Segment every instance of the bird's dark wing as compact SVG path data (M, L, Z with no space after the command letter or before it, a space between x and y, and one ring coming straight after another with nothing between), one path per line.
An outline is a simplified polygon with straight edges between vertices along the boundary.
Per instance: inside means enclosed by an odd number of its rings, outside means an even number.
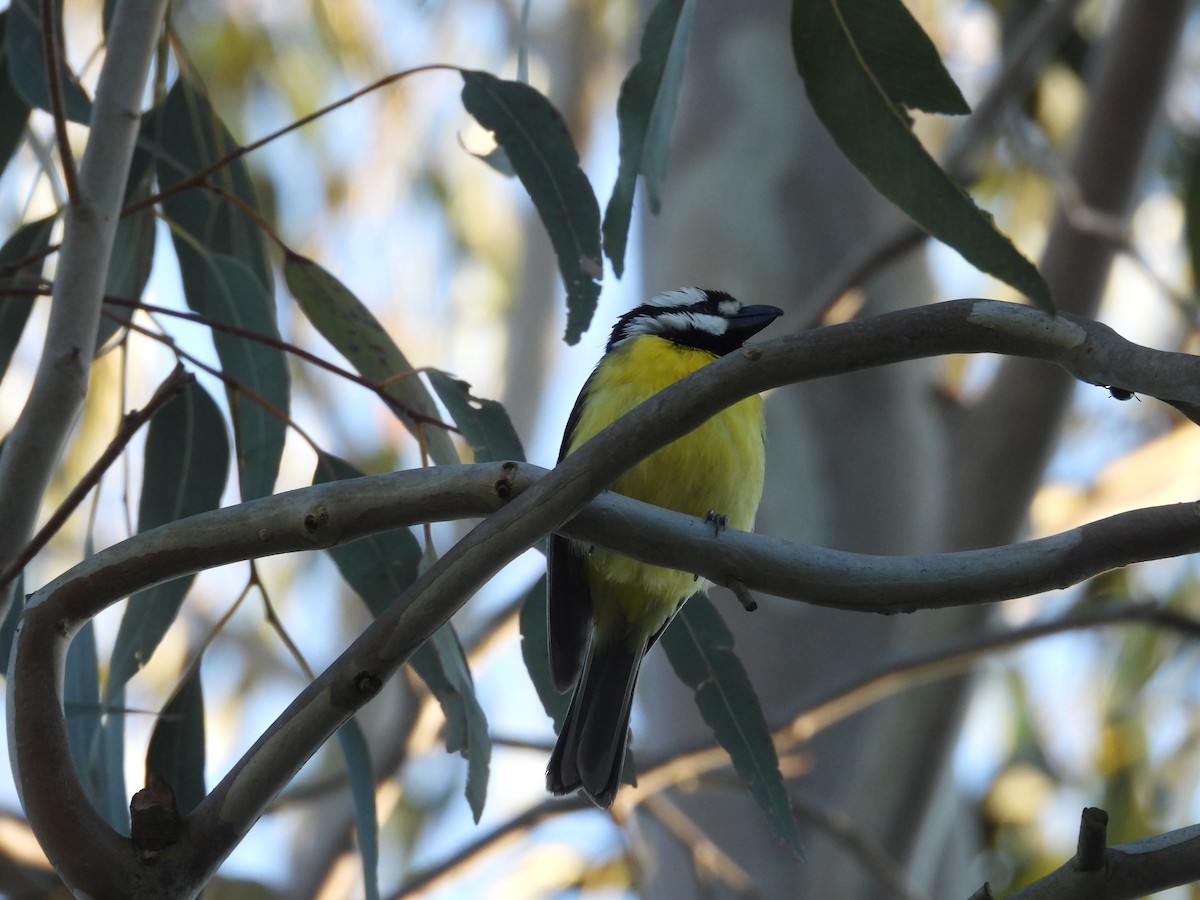
M585 574L584 558L573 549L569 540L555 533L549 537L547 554L548 630L549 660L555 688L564 693L575 685L586 651L591 618L591 597ZM558 459L560 463L566 455L591 383L590 376L580 393L568 418Z
M558 535L551 535L548 543L547 568L549 661L554 685L561 694L575 686L587 647L591 616L590 591L586 580L583 557L576 553L568 539Z

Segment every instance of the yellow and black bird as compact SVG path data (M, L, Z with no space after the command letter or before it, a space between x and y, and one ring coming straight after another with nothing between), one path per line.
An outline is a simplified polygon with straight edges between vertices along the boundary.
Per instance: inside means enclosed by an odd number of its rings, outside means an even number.
M549 656L554 684L561 693L574 686L574 693L547 771L547 788L556 795L581 789L600 807L610 807L618 788L627 739L632 697L641 660L686 599L709 584L697 582L692 574L642 563L615 553L552 535L548 548ZM603 356L586 382L568 419L559 461L625 413L684 376L733 351L783 313L773 306L744 306L728 293L689 287L659 295L622 316L615 325ZM764 424L761 398L754 396L727 408L691 432L647 457L612 483L613 491L665 508L700 517L715 517L740 530L751 530L762 493L764 473Z

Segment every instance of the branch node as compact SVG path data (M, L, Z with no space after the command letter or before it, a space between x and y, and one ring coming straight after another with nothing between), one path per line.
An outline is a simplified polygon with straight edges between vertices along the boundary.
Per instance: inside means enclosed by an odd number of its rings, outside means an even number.
M726 585L735 595L746 612L753 612L757 610L758 606L757 602L751 594L745 584L738 579L734 578L727 579Z

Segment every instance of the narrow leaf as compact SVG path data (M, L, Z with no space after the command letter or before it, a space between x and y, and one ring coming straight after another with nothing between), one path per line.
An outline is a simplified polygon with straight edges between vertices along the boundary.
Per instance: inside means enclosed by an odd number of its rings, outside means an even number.
M51 101L42 31L42 0L12 0L4 38L9 81L23 104L50 112L53 108ZM63 92L66 118L76 123L88 125L91 113L91 102L68 67L60 58L59 74ZM55 0L58 23L62 22L62 0ZM64 50L60 29L60 53Z
M546 577L542 576L524 597L519 617L519 630L521 637L521 652L524 663L539 698L547 714L553 720L556 733L560 729L568 708L570 695L559 693L554 686L549 666L548 649Z
M234 427L241 498L252 499L272 494L286 437L286 420L290 404L290 379L282 349L253 339L254 334L278 340L273 302L267 290L244 262L223 254L201 255L177 245L184 282L185 296L190 307L205 316L240 329L245 335L214 329L211 336L224 373L247 391L232 387L227 389Z
M97 805L106 821L123 835L128 835L130 830L129 815L129 794L126 790L124 769L125 755L124 729L125 723L125 690L121 689L112 695L101 723L101 756L104 765L101 794Z
M25 224L12 234L0 249L0 288L33 288L41 283L44 259L39 258L7 274L1 274L8 267L14 266L42 252L48 245L57 215ZM35 298L13 294L0 297L0 380L4 376L23 331Z
M380 895L378 882L379 842L377 815L375 797L375 782L369 748L364 735L356 720L351 718L338 730L337 734L345 761L349 786L354 809L359 851L363 866L365 900L378 900Z
M778 759L762 709L744 668L733 651L733 637L707 596L698 593L685 604L661 639L671 664L682 681L694 691L697 706L719 742L729 754L735 768L766 815L773 833L799 856L800 852L799 831L778 765Z
M934 237L957 250L969 263L1018 289L1046 311L1054 312L1049 289L1037 270L995 226L993 220L932 159L911 130L905 106L956 112L962 110L931 44L899 0L862 0L853 4L837 0L794 0L792 19L793 52L809 98L816 113L848 159L869 179L874 187Z
M471 674L462 647L452 626L447 623L412 655L410 664L438 700L446 720L446 743L448 752L458 752L468 760L467 798L477 823L485 801L491 752L491 744L486 717L477 699ZM373 614L379 616L415 579L420 569L422 554L419 544L409 531L400 529L332 548L329 552L345 581L364 601ZM343 460L328 454L320 454L313 484L361 476L361 472Z
M105 295L133 301L140 300L150 276L156 242L156 223L153 209L147 208L119 218L105 286ZM154 180L149 157L144 154L137 154L131 171L124 200L126 205L149 195ZM99 324L97 347L102 347L132 316L134 310L125 306L105 304Z
M407 359L375 316L345 285L314 261L288 251L284 263L284 277L289 290L310 322L351 364L360 375L376 383L386 383L385 392L401 406L393 410L400 421L425 447L431 458L438 464L453 464L460 461L454 446L444 428L415 420L404 414L403 409L434 421L440 416L435 402Z
M101 746L100 738L101 708L99 682L99 668L93 623L89 620L80 630L69 646L64 672L63 699L68 743L76 768L93 803L97 802L101 793L101 784L97 777L104 770L97 752Z
M64 676L63 697L68 739L72 757L88 795L105 820L115 829L124 834L129 832L127 798L125 792L123 742L124 715L122 693L116 705L106 709L101 706L98 661L93 623L89 621L81 629L69 646Z
M23 138L31 107L20 97L8 75L6 40L7 23L10 10L0 11L0 173L4 170Z
M207 177L207 181L220 189L220 194L197 186L168 197L162 205L166 218L189 237L193 246L203 248L210 253L230 256L243 262L263 286L265 297L273 297L273 280L263 236L256 222L241 206L258 211L261 207L244 159L237 159ZM223 158L238 145L207 98L196 85L181 76L173 86L160 110L144 119L141 146L154 155L159 183L166 190L193 173ZM176 237L176 248L182 241Z
M13 600L0 626L0 673L7 673L17 627L21 619L25 607L24 571L16 575L15 583L12 587Z
M504 407L498 401L476 398L471 393L469 384L439 370L427 369L425 375L472 448L476 462L489 462L505 460L524 461L523 448Z
M189 670L179 687L158 716L147 749L146 764L147 784L151 775L159 776L172 788L179 813L187 816L206 795L204 772L205 764L205 734L203 689L198 664Z
M618 175L605 213L603 226L604 248L619 278L623 273L624 258L638 174L643 176L650 209L657 214L660 206L659 187L665 175L671 132L677 107L688 39L695 7L695 0L661 0L651 12L642 37L639 58L622 85L617 106L617 115L620 134Z
M599 296L602 268L599 207L588 179L579 166L579 158L563 119L550 102L534 88L518 82L504 81L480 71L461 70L464 83L462 98L465 109L485 128L492 132L538 211L552 243L568 297L567 343L574 345L590 323Z
M397 529L333 547L328 552L347 583L363 600L374 616L380 615L417 578L421 557L421 546L408 529ZM314 485L358 477L365 474L339 457L320 452L312 481Z
M217 405L199 385L193 382L178 396L167 403L151 419L146 441L144 478L139 508L139 532L217 507L228 473L229 450L224 423ZM174 620L191 583L191 575L148 588L129 599L115 642L105 693L106 703L148 660Z
M193 187L166 198L161 206L172 229L187 303L197 313L272 339L278 337L273 296L273 277L262 234L254 218L243 207L256 210L261 207L244 161L240 158L220 168L205 179L220 191ZM290 389L283 353L279 349L236 335L214 331L213 341L225 372L256 393L261 400L236 392L229 393L237 448L239 482L243 499L252 499L272 493L285 437ZM161 108L145 120L141 142L142 149L153 156L159 184L165 191L195 172L221 159L238 146L206 96L185 77L177 79Z

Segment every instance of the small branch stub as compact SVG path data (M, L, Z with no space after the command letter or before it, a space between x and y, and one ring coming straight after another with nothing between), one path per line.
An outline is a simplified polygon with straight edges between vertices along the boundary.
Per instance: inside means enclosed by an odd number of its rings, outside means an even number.
M519 467L516 462L509 461L504 463L502 467L503 471L503 476L495 482L494 489L497 496L502 500L507 501L513 496L514 490L513 481L517 474Z
M1107 849L1107 827L1109 818L1106 810L1089 807L1082 812L1076 856L1074 862L1074 869L1083 872L1093 872L1101 870L1105 864Z
M329 514L327 509L322 505L318 505L304 515L303 522L304 530L309 534L314 534L321 530L324 525L329 521Z
M359 673L354 680L355 689L361 695L370 698L378 694L382 687L382 681L379 676L371 672L364 671Z
M753 597L744 583L737 579L732 578L727 581L726 585L736 596L745 611L750 612L756 611L758 607L757 601Z
M144 857L153 855L177 840L180 828L180 817L173 790L163 778L152 774L147 777L147 786L134 794L130 802L131 838L138 850Z

